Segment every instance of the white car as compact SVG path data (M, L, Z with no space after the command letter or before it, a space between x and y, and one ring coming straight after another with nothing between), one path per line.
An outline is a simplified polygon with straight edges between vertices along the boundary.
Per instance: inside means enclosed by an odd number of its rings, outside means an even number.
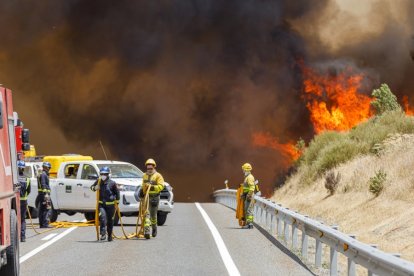
M134 216L138 215L139 203L139 199L137 195L138 188L142 185L142 178L143 172L135 166L127 162L111 161L94 161L73 161L61 163L60 167L57 174L57 178L50 178L52 209L50 220L55 222L59 214L63 212L70 215L80 212L85 214L86 219L93 220L95 215L96 201L96 194L90 188L98 177L99 170L103 167L108 166L111 170L111 179L116 182L120 191L120 196L119 207L122 216ZM174 203L172 189L170 185L166 182L165 188L161 193L158 214L158 224L162 226L165 222L168 214L172 211ZM25 166L30 167L25 170L32 180L32 190L27 203L32 214L36 216L36 210L39 204L36 200L37 194L37 171L41 163L31 163L27 162ZM115 225L119 219L117 215L115 218Z

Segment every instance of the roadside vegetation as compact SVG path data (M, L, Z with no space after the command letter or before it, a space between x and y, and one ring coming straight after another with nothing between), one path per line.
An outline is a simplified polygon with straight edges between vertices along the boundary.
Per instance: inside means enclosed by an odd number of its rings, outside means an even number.
M337 224L342 232L356 234L358 239L369 244L378 244L381 250L401 253L403 258L414 261L414 192L414 116L407 116L402 110L388 86L384 85L372 92L375 99L372 103L375 114L368 120L345 132L328 131L315 136L306 147L300 142L302 155L296 163L296 172L290 176L282 187L277 189L272 199L290 208L332 225Z

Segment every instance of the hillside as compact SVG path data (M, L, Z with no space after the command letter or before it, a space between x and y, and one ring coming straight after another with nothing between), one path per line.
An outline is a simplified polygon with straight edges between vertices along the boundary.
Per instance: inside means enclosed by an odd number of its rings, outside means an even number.
M325 132L315 137L298 162L298 171L288 179L283 187L275 191L273 199L285 206L289 207L326 223L339 225L341 232L356 234L358 239L369 244L377 244L382 251L401 253L403 258L414 261L414 117L407 116L399 112L392 112L371 119L347 132ZM376 196L370 192L369 186L376 175L377 182L382 176L383 190ZM335 192L331 195L325 187L325 182L330 175L339 180Z

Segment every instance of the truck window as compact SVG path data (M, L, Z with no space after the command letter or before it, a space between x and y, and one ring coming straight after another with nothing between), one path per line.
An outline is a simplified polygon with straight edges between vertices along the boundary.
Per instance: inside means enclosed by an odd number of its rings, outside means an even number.
M27 178L32 178L33 174L32 176L32 167L30 166L26 166L24 170L24 176Z
M95 168L94 167L94 166L88 164L84 164L83 167L82 172L81 179L87 180L89 179L88 176L91 175L98 175Z
M79 164L67 164L64 169L65 177L66 178L75 179L77 176L78 171L79 167Z

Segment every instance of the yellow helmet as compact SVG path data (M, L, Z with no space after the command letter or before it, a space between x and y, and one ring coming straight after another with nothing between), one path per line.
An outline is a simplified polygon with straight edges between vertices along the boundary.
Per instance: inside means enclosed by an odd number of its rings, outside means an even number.
M149 159L145 162L145 166L150 165L154 165L152 166L156 167L156 163L155 160L150 158L151 159Z
M252 169L252 168L251 164L247 163L246 163L242 165L242 170L245 171L251 171Z

